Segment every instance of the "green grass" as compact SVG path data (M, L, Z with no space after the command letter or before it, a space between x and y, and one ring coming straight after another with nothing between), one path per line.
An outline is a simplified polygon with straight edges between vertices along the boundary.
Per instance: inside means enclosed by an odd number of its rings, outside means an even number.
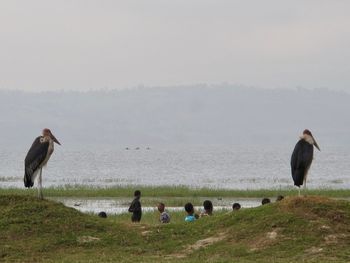
M143 213L142 218L142 224L153 225L159 225L159 214L158 210L153 212L149 212ZM130 214L124 213L126 214L122 214L109 216L109 219L114 222L124 223L126 222L130 222L131 218L131 212ZM174 223L182 223L182 220L183 222L185 216L185 212L183 211L175 211L177 212L172 212L170 213L171 217L171 222ZM220 213L222 212L218 213L216 214L222 214Z
M185 223L183 219L185 215L181 212L172 213L172 223L164 225L157 224L158 213L144 213L141 224L130 224L130 215L115 216L102 219L94 215L86 214L51 201L38 199L32 196L1 194L0 199L0 262L165 262L332 262L350 262L350 252L348 248L350 242L350 202L312 196L306 197L287 197L283 201L255 208L245 209L233 213L219 212L210 217L203 218L193 223Z
M183 186L124 186L108 188L80 186L73 186L69 185L65 187L57 187L43 188L44 195L48 197L130 197L136 189L142 190L142 197L223 197L259 198L266 197L274 197L278 195L291 196L298 194L296 188L286 189L278 189L238 190L223 189L203 188L191 188ZM350 197L350 189L328 189L310 189L306 191L310 195L314 195L332 197ZM4 188L0 188L0 194L32 195L36 195L37 189Z

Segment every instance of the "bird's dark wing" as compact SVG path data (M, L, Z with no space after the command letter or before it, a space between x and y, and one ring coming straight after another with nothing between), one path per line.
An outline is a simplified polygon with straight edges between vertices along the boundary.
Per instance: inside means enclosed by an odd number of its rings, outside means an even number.
M26 156L25 161L25 170L24 181L25 187L32 187L34 183L34 179L33 176L35 172L40 166L45 159L47 155L49 144L48 142L42 142L39 140L43 137L39 136L34 141L31 147Z
M294 182L295 185L299 186L303 184L303 180L305 175L305 173L309 168L311 164L313 157L313 145L309 144L309 143L302 139L301 139L296 145L292 154L291 159L291 169L292 175Z

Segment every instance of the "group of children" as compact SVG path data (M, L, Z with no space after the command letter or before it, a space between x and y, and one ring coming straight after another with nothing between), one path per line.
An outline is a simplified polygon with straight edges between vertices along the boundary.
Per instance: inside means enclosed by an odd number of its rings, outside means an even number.
M142 214L141 204L140 200L141 196L141 192L138 190L137 189L134 193L134 199L131 204L128 210L128 212L132 213L132 217L131 218L132 222L140 222ZM165 211L165 207L164 203L159 203L158 206L158 210L160 213L160 217L159 219L161 223L169 223L170 221L170 217L169 213Z
M184 207L187 214L184 220L187 222L192 222L202 217L209 216L213 215L213 203L209 200L205 200L203 203L203 211L199 214L195 213L194 207L192 203L186 203ZM142 209L140 200L141 196L141 192L137 189L134 193L134 198L128 210L128 212L132 213L131 222L140 222L142 215ZM160 213L159 220L160 223L170 223L170 217L169 212L165 211L165 207L164 203L159 203L157 207ZM233 212L239 210L242 206L238 203L233 203L232 208ZM269 198L263 198L261 203L264 205L272 202ZM106 212L100 212L99 215L101 217L107 217ZM281 201L284 197L280 194L275 201Z
M195 213L192 203L187 203L184 208L187 213L187 217L186 215L185 220L187 222L192 222L200 218L200 217L211 216L213 213L213 205L211 201L206 199L203 203L203 207L204 209L199 215ZM232 208L233 211L238 211L241 207L242 206L238 203L233 203ZM262 205L266 204L271 203L271 200L268 198L263 198L262 201ZM284 197L281 195L279 195L276 200L277 201L281 201Z
M271 200L268 198L263 198L261 204L262 202L262 206L263 205L271 203ZM280 195L278 195L276 199L277 202L283 200L284 198L284 196Z
M199 214L195 213L192 203L187 203L184 208L187 213L187 217L186 215L185 220L187 222L192 222L202 217L211 216L213 213L213 205L211 201L209 200L205 200L203 203L203 211ZM238 203L234 203L232 206L232 210L235 211L240 209L241 207L242 206Z

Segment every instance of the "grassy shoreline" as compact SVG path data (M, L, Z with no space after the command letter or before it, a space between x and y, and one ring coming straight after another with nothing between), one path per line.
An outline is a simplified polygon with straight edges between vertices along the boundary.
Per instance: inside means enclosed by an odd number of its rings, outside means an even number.
M170 224L162 225L157 222L160 213L147 214L140 224L130 223L130 215L124 215L103 219L91 214L85 214L56 202L48 200L40 200L33 196L17 195L0 195L0 262L133 262L138 261L151 262L277 262L285 263L290 262L349 262L350 258L349 246L350 238L349 220L350 216L350 202L331 199L317 196L299 197L288 197L280 202L233 212L216 213L212 216L203 218L191 223L184 222L184 213L174 213Z
M294 196L298 194L297 188L283 189L247 189L245 190L229 189L197 188L191 188L184 186L125 186L104 188L100 187L76 186L68 186L66 187L51 187L43 189L44 195L48 197L130 197L136 189L142 190L142 197L229 197L252 198L273 197L279 195L290 196ZM307 190L306 194L311 195L326 196L324 197L346 198L350 197L350 189L325 189L311 189ZM38 192L36 188L29 189L19 188L0 188L0 195L8 194L23 195L34 195Z

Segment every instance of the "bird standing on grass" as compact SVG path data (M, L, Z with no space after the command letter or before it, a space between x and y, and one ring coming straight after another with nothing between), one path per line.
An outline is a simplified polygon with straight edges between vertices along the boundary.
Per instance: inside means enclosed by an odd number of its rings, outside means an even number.
M43 200L42 187L42 169L47 163L50 157L54 150L54 143L61 145L59 142L51 132L50 129L45 128L42 132L42 136L37 137L34 141L31 147L26 156L25 161L24 185L29 188L34 185L34 181L39 172L38 183L38 197Z
M314 145L320 152L320 149L318 145L311 132L307 128L303 133L295 147L291 157L291 171L293 180L295 185L299 187L299 197L300 195L300 186L304 184L304 191L306 188L306 181L308 172L312 163L313 157Z

